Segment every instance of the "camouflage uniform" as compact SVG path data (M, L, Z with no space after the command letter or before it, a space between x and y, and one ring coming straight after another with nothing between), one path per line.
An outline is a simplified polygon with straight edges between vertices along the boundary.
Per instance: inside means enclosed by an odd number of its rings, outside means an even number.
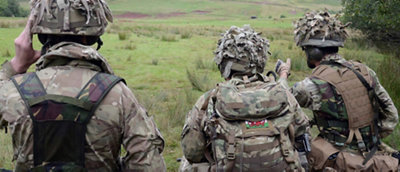
M313 70L312 75L295 84L290 90L300 105L314 111L314 122L320 131L319 135L313 140L311 152L308 157L310 166L313 170L336 170L340 171L347 170L363 171L396 169L398 160L388 155L394 151L385 144L380 144L379 139L387 136L392 133L398 122L398 113L389 95L379 82L375 72L365 65L358 62L348 61L333 51L333 48L343 47L347 34L345 28L348 24L344 25L335 17L331 17L328 12L311 12L305 14L304 18L300 18L295 24L295 41L306 53L310 69L318 66ZM286 79L282 78L279 82L289 89ZM377 96L377 101L373 103L373 91ZM375 115L379 118L375 123ZM380 130L375 130L376 126ZM346 157L350 155L352 158Z
M164 148L164 141L152 118L140 104L125 83L120 82L113 86L95 110L86 127L84 150L84 168L90 171L166 171L166 166L161 154ZM113 71L105 59L93 47L71 42L61 42L48 48L36 64L36 73L45 90L48 94L75 97L94 75L100 73L113 75ZM31 0L32 10L31 14L35 19L32 30L33 33L77 35L99 36L103 34L108 20L113 20L106 3L102 0L85 1L75 0L60 1L48 0ZM0 128L8 127L11 132L14 151L15 171L30 171L34 166L34 154L33 123L25 103L15 85L10 79L14 76L15 81L25 75L17 75L9 62L5 62L0 72ZM127 153L121 158L121 144ZM60 108L55 110L62 111Z
M90 171L116 171L119 167L121 144L123 145L127 153L122 159L123 169L128 170L151 171L165 171L165 164L161 154L164 147L164 141L152 118L148 116L146 111L138 102L127 86L122 83L115 85L112 89L101 103L87 126L86 140L88 145L85 148L85 167ZM47 53L43 56L37 64L37 74L48 93L69 96L75 96L89 79L98 72L104 72L113 74L112 70L104 58L93 48L74 43L61 43L56 45ZM8 123L13 139L14 154L13 158L16 162L16 171L26 171L33 166L33 155L32 122L22 99L13 83L9 81L10 77L15 75L9 63L5 63L0 73L1 82L0 99L0 120L3 127ZM102 64L99 66L94 64Z
M217 127L216 132L221 134L226 131L236 130L230 135L238 139L242 137L242 141L235 144L236 150L242 148L242 152L235 152L236 158L233 169L240 169L244 171L266 170L269 166L271 170L285 171L288 168L274 168L269 161L275 158L275 164L278 164L286 159L279 151L283 151L279 145L288 147L288 155L292 158L293 162L290 166L291 169L302 170L298 160L298 156L293 146L294 142L282 142L269 148L261 148L254 145L262 145L270 144L277 141L274 137L267 136L253 140L247 138L243 140L244 135L248 134L245 129L241 130L240 127L250 116L255 118L251 121L257 121L255 114L265 109L260 110L261 105L260 102L267 99L274 105L279 104L280 99L286 98L288 111L280 111L279 115L266 117L268 118L258 116L258 119L268 119L268 125L275 129L285 128L291 124L294 126L294 135L297 137L307 132L308 128L308 120L293 96L290 92L281 87L273 80L262 76L259 72L262 72L265 64L266 55L258 52L258 56L250 56L260 63L253 65L244 65L244 68L235 61L229 62L228 56L241 60L246 59L245 50L255 50L249 54L253 55L255 51L261 50L267 53L268 46L262 48L246 47L248 44L260 46L263 44L256 41L262 38L255 37L249 39L257 43L247 44L244 38L254 36L247 32L246 26L241 30L233 26L219 42L216 54L216 62L219 66L221 74L224 78L228 78L226 82L219 83L217 87L201 96L197 101L191 111L187 114L185 124L182 133L181 143L184 155L187 160L181 166L181 171L191 171L196 170L200 171L215 170L215 164L207 164L215 161L215 157L221 157L225 160L217 161L217 165L224 166L229 160L225 161L229 154L229 148L224 151L225 143L224 139L218 138L213 141L210 133L212 133L211 124L215 116L213 114L215 107L218 118L223 118L230 121L231 125L221 124L222 128ZM247 88L249 94L253 93L250 99L259 101L253 102L249 104L245 103L245 108L237 108L229 109L230 105L235 106L243 106L233 102L244 97L236 95L235 91L231 92L229 87L233 85L237 86L235 88ZM233 51L229 46L236 44L232 40L241 43L239 51ZM232 76L233 71L238 71L238 70L248 74L246 75ZM261 83L265 83L271 87L265 88L256 87ZM250 159L255 157L264 157L257 160L243 160L244 159ZM255 94L259 91L265 91L264 94ZM242 153L247 149L251 149L253 151ZM252 76L247 83L247 76ZM225 120L218 120L222 123L226 123ZM227 49L232 50L233 53L226 51ZM242 120L234 119L237 117L242 118ZM224 97L225 101L219 103ZM266 112L266 114L274 114L271 112ZM217 146L213 148L214 141ZM224 167L223 171L230 169ZM217 167L218 172L222 167ZM275 93L280 96L274 97ZM253 87L246 87L253 84ZM210 154L214 154L212 158Z
M383 88L378 79L375 72L371 69L368 68L368 71L373 78L376 85L374 89L381 101L385 103L386 107L384 111L382 118L380 119L381 123L380 130L380 135L382 138L387 136L392 133L396 126L398 122L398 112L393 102L385 89ZM317 86L312 80L311 78L307 77L302 81L298 82L290 89L293 94L301 107L309 108L310 110L317 111L321 110L321 95ZM344 58L337 54L334 54L326 57L321 61L333 61L343 63L347 61ZM286 80L281 80L281 83L286 83L287 84Z

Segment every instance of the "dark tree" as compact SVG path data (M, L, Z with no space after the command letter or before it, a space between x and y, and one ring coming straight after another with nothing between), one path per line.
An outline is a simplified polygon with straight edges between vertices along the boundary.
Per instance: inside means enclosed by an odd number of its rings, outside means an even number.
M28 14L26 10L22 9L19 5L19 1L15 0L0 0L0 16L11 17L24 17Z
M396 42L400 43L400 0L341 0L344 7L344 21L353 23L349 26L359 29L369 37L375 40Z

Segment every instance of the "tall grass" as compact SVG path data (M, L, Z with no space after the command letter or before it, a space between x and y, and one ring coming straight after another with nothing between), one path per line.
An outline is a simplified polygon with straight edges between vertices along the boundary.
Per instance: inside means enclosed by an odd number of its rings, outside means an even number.
M208 73L203 74L198 72L199 71L191 70L187 69L186 71L187 77L189 81L193 88L193 89L204 92L209 90L214 87L214 84L210 77L209 78Z

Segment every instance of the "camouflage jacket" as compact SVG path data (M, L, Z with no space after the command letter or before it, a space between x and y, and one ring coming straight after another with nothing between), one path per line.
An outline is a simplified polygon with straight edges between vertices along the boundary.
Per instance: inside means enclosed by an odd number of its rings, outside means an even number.
M207 162L205 155L205 151L209 142L209 137L206 133L206 127L207 115L204 111L202 107L207 100L213 90L206 93L199 98L191 110L187 114L185 123L181 137L182 141L181 142L184 155L190 163L196 163ZM279 127L280 123L289 123L293 124L296 137L301 135L308 131L308 118L303 112L293 96L288 90L283 94L286 94L288 99L288 104L290 110L284 116L274 119L270 119L275 123L275 127Z
M379 133L382 138L387 136L392 133L396 126L398 122L398 113L396 108L393 102L390 97L386 91L379 82L375 72L371 69L367 68L374 81L375 85L374 89L380 100L386 104L386 108L383 109L383 115L380 119L381 124L380 128ZM322 98L318 88L310 78L309 76L302 81L298 82L290 89L293 94L297 100L301 107L305 107L311 110L316 111L320 110L321 106L321 100ZM344 58L337 54L333 54L327 56L322 59L322 61L333 61L337 62L342 63L346 61ZM286 80L280 80L282 84L284 84L288 89L288 85Z
M134 95L124 83L116 84L103 100L95 112L87 126L85 153L85 167L90 171L116 171L121 168L125 171L166 171L165 163L161 154L164 147L164 141L152 118L148 116L146 111L138 102ZM56 94L74 97L97 72L113 73L105 59L93 48L73 43L61 43L50 48L46 54L41 57L37 64L37 74L48 94ZM8 79L15 74L8 62L3 64L0 74L0 122L2 129L8 125L11 132L14 151L13 159L16 163L15 171L26 171L33 166L33 158L32 123L25 105L21 97L13 83ZM121 148L121 144L126 151L126 155L120 159Z

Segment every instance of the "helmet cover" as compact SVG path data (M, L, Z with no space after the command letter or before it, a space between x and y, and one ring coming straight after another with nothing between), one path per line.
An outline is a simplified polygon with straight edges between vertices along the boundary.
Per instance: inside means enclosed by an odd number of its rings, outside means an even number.
M101 36L104 32L109 20L111 23L113 19L110 9L104 0L31 0L30 4L31 6L31 15L34 15L33 25L31 31L34 34L46 34L69 35Z
M348 35L345 29L350 23L343 25L339 20L337 15L333 17L326 11L319 11L317 12L309 12L305 14L305 16L294 23L295 30L294 32L296 45L301 47L305 46L328 47L343 47L346 39Z
M249 25L245 25L241 28L232 25L231 28L222 34L222 38L220 38L218 42L214 60L217 65L221 73L224 78L228 78L230 75L232 70L245 74L251 74L262 73L264 69L269 54L269 42L267 39L260 37L261 33L256 33Z

